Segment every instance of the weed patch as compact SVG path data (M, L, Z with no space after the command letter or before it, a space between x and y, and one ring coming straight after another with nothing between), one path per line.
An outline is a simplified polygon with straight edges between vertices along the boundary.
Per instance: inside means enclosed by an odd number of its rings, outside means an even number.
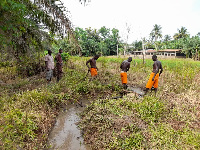
M167 114L167 108L166 110L165 106L164 102L163 102L157 98L155 97L143 97L145 98L141 101L143 102L137 103L135 105L136 109L139 114L141 118L142 119L143 119L148 122L155 122L162 121L160 120L164 117L167 117L166 112Z

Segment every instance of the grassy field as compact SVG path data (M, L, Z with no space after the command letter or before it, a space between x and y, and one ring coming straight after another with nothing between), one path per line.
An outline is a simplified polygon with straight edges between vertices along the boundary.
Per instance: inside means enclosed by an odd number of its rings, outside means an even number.
M200 106L199 98L200 100L200 62L195 62L191 60L174 59L168 60L161 60L163 65L164 71L159 80L159 87L157 97L154 97L154 93L148 93L148 95L143 98L139 99L133 96L126 96L122 99L112 100L114 99L100 99L95 101L81 114L82 120L79 125L84 132L86 142L92 145L92 149L200 149L200 112L199 114ZM145 65L142 64L142 60L135 60L132 64L128 76L129 85L140 87L144 88L152 69L153 60L147 60ZM122 60L114 58L108 59L104 58L100 58L99 61L102 64L106 64L112 69L106 69L114 74L119 74L119 70L118 68ZM120 81L118 76L118 81Z
M64 76L60 82L56 84L55 79L50 85L46 85L46 81L43 74L27 78L22 78L16 75L16 67L0 67L0 96L0 149L40 149L45 148L46 141L49 132L61 107L65 107L68 103L80 101L83 98L92 101L92 102L81 115L82 120L79 122L79 126L83 131L85 140L91 147L91 149L200 149L200 101L200 62L196 62L189 59L173 59L169 60L165 59L161 60L164 71L160 78L158 92L156 97L150 92L143 98L139 99L133 95L127 95L120 99L111 99L112 96L116 96L122 91L119 66L122 61L127 58L112 58L100 57L97 61L97 65L99 69L97 79L90 81L90 76L87 72L87 68L85 63L88 58L82 57L72 57L64 65ZM153 61L149 59L144 65L141 59L132 60L130 70L128 73L128 85L144 88L151 72Z

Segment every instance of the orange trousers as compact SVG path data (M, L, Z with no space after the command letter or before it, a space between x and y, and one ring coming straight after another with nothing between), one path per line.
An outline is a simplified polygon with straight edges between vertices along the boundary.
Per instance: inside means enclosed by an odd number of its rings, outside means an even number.
M127 84L127 73L126 72L122 72L120 73L122 84Z
M97 74L97 69L95 68L90 68L91 76L96 76Z
M152 81L152 79L155 73L152 72L150 75L150 77L146 85L146 88L151 89L153 85L155 87L153 88L158 88L158 87L159 73L156 74L154 78L154 81Z

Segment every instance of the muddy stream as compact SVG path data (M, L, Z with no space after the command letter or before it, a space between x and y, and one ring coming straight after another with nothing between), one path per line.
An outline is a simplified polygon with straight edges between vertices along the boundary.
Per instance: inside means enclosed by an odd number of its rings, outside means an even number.
M48 141L48 145L51 147L48 149L53 150L90 150L90 149L86 144L85 146L84 141L80 131L76 124L79 120L80 119L78 115L79 113L83 111L86 106L86 104L88 104L90 103L85 100L83 101L82 102L82 106L78 104L77 103L68 105L66 109L61 112L60 113L57 118L54 127L50 133L49 136Z
M89 102L88 100L84 100L83 102L82 100L82 105L76 104L78 103L68 105L66 109L61 112L60 113L57 118L56 121L56 122L52 130L49 135L48 140L48 145L51 147L48 149L53 150L90 150L89 146L88 146L84 144L84 140L80 131L76 124L80 119L78 115L80 113L83 111ZM140 88L135 87L131 87L127 89L127 90L142 96L144 93L142 89Z

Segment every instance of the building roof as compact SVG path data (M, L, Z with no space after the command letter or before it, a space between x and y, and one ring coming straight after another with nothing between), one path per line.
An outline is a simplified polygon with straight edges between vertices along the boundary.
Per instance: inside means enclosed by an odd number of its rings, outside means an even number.
M144 51L140 50L142 51L131 51L134 52L138 52L142 53Z
M166 49L162 50L159 50L159 52L180 52L182 50L180 49Z
M149 49L151 50L146 50L146 53L154 53L158 51L155 50Z
M183 50L179 49L165 49L163 50L157 50L159 51L153 50L147 50L146 53L150 53L161 52L179 52Z

